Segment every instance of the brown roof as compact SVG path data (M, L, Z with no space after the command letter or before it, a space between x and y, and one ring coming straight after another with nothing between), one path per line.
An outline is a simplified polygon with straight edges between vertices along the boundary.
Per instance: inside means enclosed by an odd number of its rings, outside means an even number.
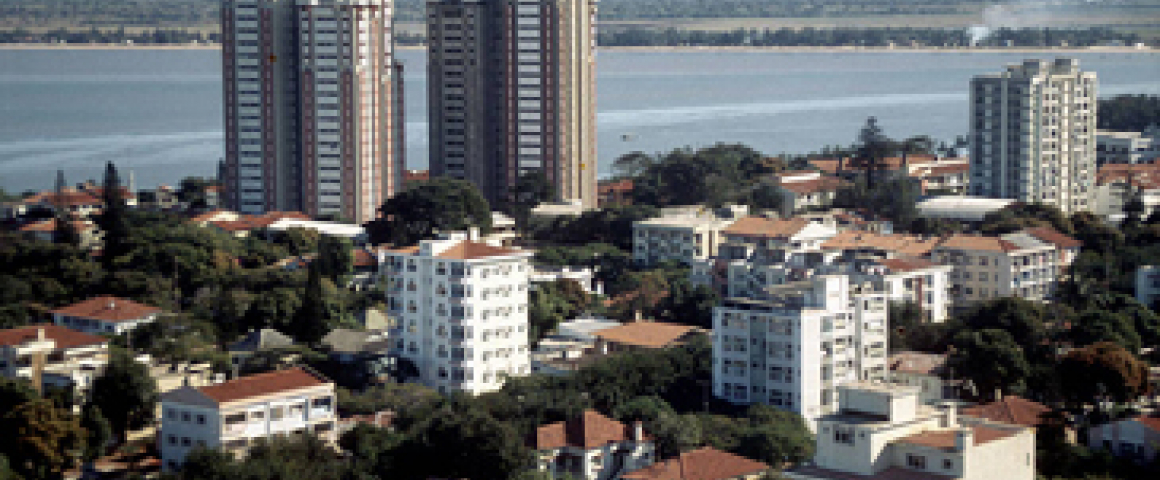
M948 357L944 354L936 354L908 351L893 353L887 361L890 371L931 375L937 375L941 373Z
M377 263L377 258L369 252L360 248L354 250L354 267L374 267Z
M927 239L916 236L900 234L884 234L862 231L845 231L838 233L823 243L822 248L834 250L874 249L897 253L903 255L914 257L926 256L938 244L938 240L934 238Z
M112 296L95 297L51 311L50 313L72 317L84 318L110 322L118 322L136 320L161 311L159 308Z
M898 467L890 467L876 474L867 476L810 466L796 467L792 472L807 475L812 478L822 478L830 480L950 480L956 477L925 472Z
M957 430L931 430L901 438L897 442L949 450L954 449ZM1011 429L1004 429L981 425L974 425L969 427L973 433L974 446L981 445L996 440L1015 435L1018 431Z
M980 250L985 251L1008 252L1019 250L1018 246L1011 242L998 237L962 234L954 234L941 242L938 246L942 248L964 250Z
M77 205L99 205L102 203L100 199L88 193L77 191L70 188L59 193L52 191L41 192L23 200L23 204L37 204L66 205L70 206Z
M1118 182L1129 183L1134 187L1149 190L1160 189L1160 163L1149 163L1145 164L1107 164L1100 166L1097 176L1097 185L1103 185Z
M1024 231L1042 241L1053 244L1058 248L1078 248L1082 246L1082 242L1059 232L1053 228L1044 226L1046 227L1027 228Z
M537 428L533 448L537 450L545 450L561 448L566 446L587 449L597 448L612 443L619 443L631 439L630 426L611 419L593 410L585 410L580 417L561 422L544 425Z
M732 235L754 237L781 238L787 238L798 233L808 224L808 220L802 218L784 219L770 219L762 217L750 216L738 220L721 232L725 235Z
M963 409L962 414L968 416L987 419L993 421L1020 425L1028 427L1034 427L1044 423L1042 416L1050 411L1050 408L1038 403L1017 396L1009 395L998 401Z
M107 338L78 331L52 324L42 324L3 330L0 330L0 346L12 346L21 344L37 338L37 330L43 330L45 338L55 341L57 349L65 349L93 345L103 344L109 342Z
M829 176L823 176L819 178L797 181L784 181L778 185L784 189L797 194L808 194L822 192L831 192L837 190L850 183L838 178Z
M445 250L437 256L441 258L467 260L484 258L502 256L509 256L525 252L523 251L514 249L492 246L485 243L470 241L464 241Z
M634 182L630 179L622 179L616 181L600 182L598 185L598 192L601 194L605 194L615 192L623 193L625 192L632 191L634 187Z
M322 385L330 383L327 379L299 367L289 369L246 376L216 385L197 388L202 394L219 403L226 403L242 399L266 395L283 391Z
M725 480L767 471L771 468L768 464L730 453L718 450L712 447L704 447L699 449L683 453L678 456L632 472L621 476L624 480Z
M57 226L57 219L49 219L38 222L28 224L21 227L18 231L25 232L52 232L56 230ZM92 230L96 228L92 223L80 221L70 222L76 230L82 232Z
M956 163L954 164L931 165L917 171L915 176L925 177L926 176L939 176L961 174L968 172L970 167L969 163Z
M669 346L691 332L698 331L698 327L660 322L636 322L597 331L593 334L603 340L620 344L650 348L660 348Z
M924 259L912 257L901 257L899 258L887 259L879 260L878 262L892 271L901 273L930 268L939 266L940 265Z

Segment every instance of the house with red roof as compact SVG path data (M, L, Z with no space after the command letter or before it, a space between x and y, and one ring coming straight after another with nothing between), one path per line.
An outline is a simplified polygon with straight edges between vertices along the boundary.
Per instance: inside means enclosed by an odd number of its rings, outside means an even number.
M1104 449L1119 457L1129 458L1142 463L1152 462L1160 452L1160 417L1154 416L1138 416L1091 427L1088 434L1088 447L1094 449Z
M155 320L161 312L160 308L113 296L99 296L49 311L55 324L92 334L119 335Z
M678 456L629 473L621 476L622 480L758 480L771 470L771 465L710 447L703 447L698 449L682 453Z
M260 438L276 435L311 433L331 443L335 443L337 428L335 385L328 379L304 366L247 376L222 383L199 387L187 386L161 394L160 428L157 439L165 471L171 472L179 469L189 452L196 447L218 448L240 457Z
M535 452L536 468L555 477L567 476L579 480L606 480L622 478L624 473L635 471L653 464L655 460L655 445L652 438L644 433L642 422L635 422L630 425L611 419L593 410L586 410L578 417L560 422L540 426L528 444Z
M9 378L24 378L30 380L37 389L46 386L73 389L76 398L83 400L93 381L104 369L108 362L108 339L103 337L51 324L45 324L0 330L0 375Z
M838 177L824 174L816 170L798 170L783 172L777 175L777 189L782 198L782 213L798 212L807 209L821 208L831 205L839 189L849 186L849 182Z

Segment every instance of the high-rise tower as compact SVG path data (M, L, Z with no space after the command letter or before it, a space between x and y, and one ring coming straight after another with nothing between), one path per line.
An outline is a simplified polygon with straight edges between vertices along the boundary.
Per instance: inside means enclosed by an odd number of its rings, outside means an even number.
M428 0L428 75L430 155L432 174L472 180L492 203L504 199L520 176L540 171L554 187L559 200L580 201L584 206L596 207L595 29L597 4L596 0Z
M1097 81L1095 72L1081 72L1075 59L1056 59L1054 63L1030 59L1019 65L1010 65L1004 73L976 76L971 82L971 169L970 188L975 195L1054 205L1066 213L1094 209L1094 182L1096 174L1096 135Z
M302 211L313 216L335 215L359 222L372 220L379 205L401 188L404 165L401 81L402 68L394 58L392 0L223 0L221 9L226 151L222 179L228 205L246 214L280 210Z

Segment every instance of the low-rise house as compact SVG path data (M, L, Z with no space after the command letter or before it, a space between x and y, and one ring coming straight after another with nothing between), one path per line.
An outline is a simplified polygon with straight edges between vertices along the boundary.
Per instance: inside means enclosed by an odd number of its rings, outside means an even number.
M815 170L784 171L777 175L777 190L782 200L782 213L786 214L811 209L823 208L832 204L839 190L850 183L835 176L825 175Z
M682 453L677 456L621 476L622 480L759 480L772 470L771 465L710 447L703 447L698 449Z
M952 159L942 159L936 163L919 164L910 168L909 176L920 183L921 191L924 195L938 193L945 194L962 195L966 193L969 185L969 172L970 168L969 159L965 158L956 158Z
M16 215L22 215L30 211L37 210L54 211L61 209L70 216L77 219L92 218L103 210L103 203L100 197L88 192L70 187L66 187L59 192L55 191L44 191L22 199L20 203L22 207L15 209Z
M1035 435L1032 429L1021 426L959 417L953 404L936 408L920 404L920 388L878 383L860 383L839 387L839 411L819 419L815 458L812 466L799 467L783 474L796 480L894 480L898 479L981 480L1033 480L1035 476Z
M1143 164L1110 164L1101 166L1097 175L1095 189L1095 214L1117 221L1125 217L1124 207L1127 202L1137 197L1143 205L1142 218L1146 218L1160 209L1160 163L1147 163Z
M390 350L391 345L386 331L372 331L356 330L339 328L332 330L321 339L322 346L328 351L333 358L342 363L349 363L361 356L385 354Z
M695 336L704 336L710 333L699 327L669 323L646 321L640 321L593 332L597 339L596 349L599 354L606 354L643 349L669 348L687 343Z
M598 183L598 207L603 208L611 206L626 205L632 204L632 194L634 187L634 182L630 179L622 179L611 181L602 181Z
M743 207L729 208L716 211L697 206L666 209L659 217L633 223L633 261L641 265L654 265L660 262L671 260L689 264L697 260L704 260L716 255L718 246L722 239L722 231L734 223L740 215L744 215L747 209Z
M1154 265L1142 265L1137 270L1135 280L1135 297L1137 301L1146 306L1153 307L1158 307L1160 300L1160 266Z
M996 401L964 408L961 412L963 416L1010 424L1019 425L1030 428L1035 428L1045 425L1048 421L1047 417L1051 409L1045 405L1013 395L1006 395Z
M156 383L158 392L162 393L178 389L185 386L198 387L216 384L224 381L224 374L215 373L210 363L172 362L152 362L148 362L150 375Z
M54 218L26 224L18 228L21 233L33 239L46 242L56 242L56 233L58 229L58 220ZM77 220L69 222L79 237L79 247L88 249L98 246L103 241L103 232L91 220Z
M1137 416L1091 427L1088 434L1088 447L1094 449L1104 449L1119 457L1132 459L1141 463L1146 463L1154 461L1160 451L1160 417Z
M282 350L293 346L294 342L292 338L273 329L261 329L250 332L237 341L226 346L231 359L231 364L235 367L242 365L247 359L260 352L266 352Z
M171 472L179 469L190 451L196 447L219 448L241 458L256 440L274 435L311 433L332 444L336 441L335 386L329 380L305 368L294 368L248 376L215 385L200 387L186 386L161 395L161 428L157 438L165 471Z
M72 389L75 399L84 401L94 379L102 373L108 362L108 338L94 335L51 324L45 324L0 330L0 375L9 378L22 378L30 380L35 388L42 390L45 386Z
M549 473L554 477L566 477L578 480L610 480L622 478L622 474L652 465L655 460L655 445L652 438L646 435L642 423L638 422L628 425L611 419L593 410L586 410L579 417L538 427L534 437L529 445L536 453L536 469Z
M111 296L99 296L50 311L55 324L93 334L120 335L146 324L154 322L161 312L159 308L125 299Z
M923 404L932 404L947 399L955 398L956 394L955 389L958 382L952 383L946 363L948 355L942 354L934 354L911 351L901 351L890 355L888 359L889 381L895 384L920 387L919 398Z

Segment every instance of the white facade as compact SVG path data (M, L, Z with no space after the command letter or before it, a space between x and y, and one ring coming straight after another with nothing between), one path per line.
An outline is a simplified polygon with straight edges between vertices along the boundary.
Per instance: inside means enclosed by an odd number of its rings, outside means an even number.
M744 214L745 210L730 210L728 214L719 216L716 212L695 206L670 209L660 217L633 223L633 261L641 265L651 265L668 260L675 260L689 265L697 260L704 260L717 254L717 248L722 239L722 231L736 221L735 213Z
M971 145L971 170L970 189L973 195L1055 205L1065 213L1093 210L1096 169L1096 133L1097 81L1095 72L1080 71L1077 60L1060 58L1053 62L1026 60L1020 65L1010 65L1003 73L975 76L970 85L971 107L970 133Z
M1142 132L1097 131L1097 160L1099 166L1110 163L1117 164L1131 164L1150 163L1160 158L1160 130L1154 130Z
M638 422L628 425L610 419L592 410L587 410L578 418L542 426L537 429L536 439L531 446L535 451L537 470L546 472L554 478L567 478L579 480L615 480L622 474L651 465L655 462L655 445L651 438L645 436L642 423Z
M210 448L219 447L240 458L259 439L280 434L313 433L329 443L336 442L336 402L334 384L301 369L290 369L248 376L216 385L197 388L187 386L162 394L160 427L157 437L164 471L178 470L189 452L199 446ZM248 392L239 396L238 391Z
M1024 231L996 237L987 237L968 235L953 235L931 251L932 261L953 266L954 270L950 275L954 307L962 307L976 302L1007 296L1013 296L1036 301L1046 301L1054 295L1060 281L1078 253L1078 248L1059 248Z
M439 240L426 240L416 247L380 252L380 264L388 284L387 300L390 314L397 319L396 328L390 335L395 340L394 351L415 363L420 372L420 381L442 392L459 390L475 394L498 390L508 377L527 375L531 372L527 310L531 252L480 244L468 235L458 233Z
M837 405L836 387L847 383L870 379L886 380L887 322L887 301L884 293L856 292L846 275L817 276L810 280L769 287L756 299L730 298L714 310L713 327L713 391L717 397L740 404L762 403L800 413L812 427L812 420L833 411Z
M49 386L72 389L77 401L84 401L93 382L103 371L108 362L108 339L54 325L39 325L5 330L0 330L0 375L9 378L22 378L35 382L39 373L41 386Z
M1035 437L1032 429L1014 425L987 422L958 416L953 405L937 409L919 404L918 387L863 383L840 388L840 407L838 411L819 420L814 464L784 473L790 479L843 479L855 475L868 479L903 478L922 473L958 480L1033 480L1035 476Z
M161 312L158 308L142 304L126 299L108 296L100 296L91 298L51 311L54 324L91 334L120 335L155 321Z

